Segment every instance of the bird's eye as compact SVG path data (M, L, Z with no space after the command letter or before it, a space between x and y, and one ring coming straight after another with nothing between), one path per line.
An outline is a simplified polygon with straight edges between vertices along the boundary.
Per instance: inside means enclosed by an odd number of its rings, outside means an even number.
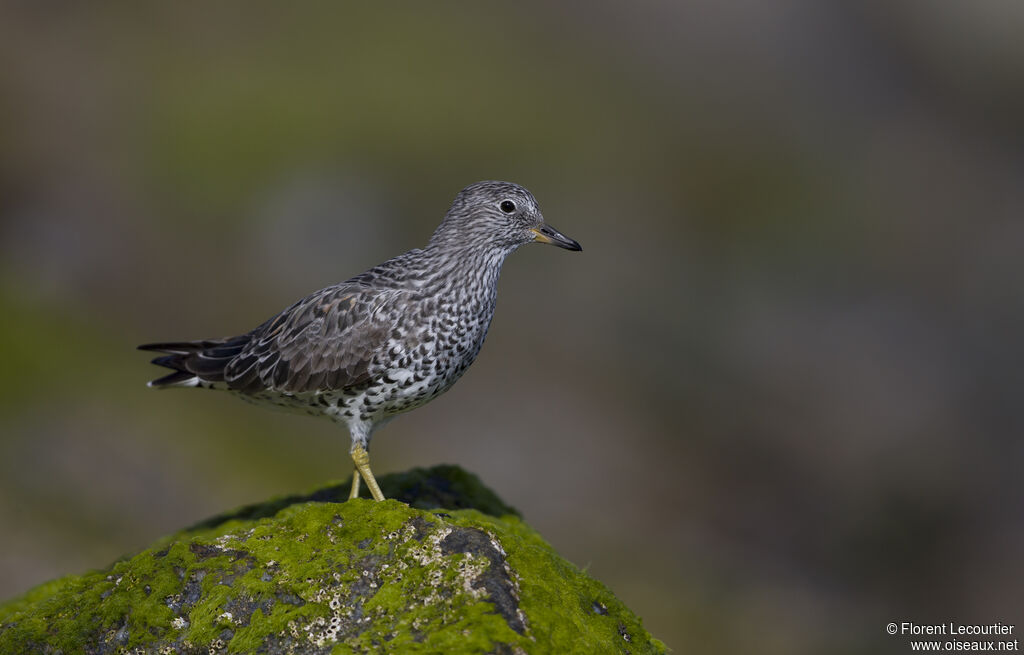
M500 203L499 208L505 213L509 214L513 213L516 209L515 203L509 200L505 200Z

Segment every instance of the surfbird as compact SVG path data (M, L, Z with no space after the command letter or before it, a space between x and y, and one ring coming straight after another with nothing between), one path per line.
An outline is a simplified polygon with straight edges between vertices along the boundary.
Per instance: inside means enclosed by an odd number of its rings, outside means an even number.
M150 387L199 387L225 390L252 402L334 420L349 428L352 456L355 466L350 497L358 497L361 476L376 501L384 498L370 469L368 449L374 431L397 415L426 404L452 387L475 359L483 343L494 312L499 274L505 258L525 243L545 243L580 252L580 244L547 225L531 192L510 182L486 181L473 184L460 191L425 248L410 250L341 283L321 289L294 304L244 335L217 339L145 344L139 349L165 353L151 361L174 372L148 383Z

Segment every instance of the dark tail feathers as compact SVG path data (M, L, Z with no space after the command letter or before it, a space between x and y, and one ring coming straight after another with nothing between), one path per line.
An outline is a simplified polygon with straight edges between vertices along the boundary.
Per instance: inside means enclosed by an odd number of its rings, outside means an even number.
M158 388L172 386L199 386L205 383L224 382L224 370L228 364L250 342L250 334L230 338L185 342L176 342L145 344L137 347L141 350L167 353L152 360L152 363L174 370L174 372L149 382L148 386Z

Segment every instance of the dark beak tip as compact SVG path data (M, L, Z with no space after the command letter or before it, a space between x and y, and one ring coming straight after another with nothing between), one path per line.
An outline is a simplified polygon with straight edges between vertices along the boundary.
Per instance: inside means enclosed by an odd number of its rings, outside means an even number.
M570 251L582 251L580 244L575 240L566 236L554 228L548 225L544 225L536 231L547 239L545 242Z

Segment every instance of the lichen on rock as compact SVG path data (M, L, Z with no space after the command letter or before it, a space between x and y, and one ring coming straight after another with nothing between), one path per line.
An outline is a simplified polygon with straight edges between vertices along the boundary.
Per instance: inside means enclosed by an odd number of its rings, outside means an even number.
M105 569L49 582L0 608L0 653L89 654L142 653L216 654L221 653L664 653L664 648L608 590L562 558L476 478L455 467L438 467L382 478L382 486L390 499L382 503L361 499L342 502L347 483L326 487L308 495L274 500L225 514L163 539L150 548Z

